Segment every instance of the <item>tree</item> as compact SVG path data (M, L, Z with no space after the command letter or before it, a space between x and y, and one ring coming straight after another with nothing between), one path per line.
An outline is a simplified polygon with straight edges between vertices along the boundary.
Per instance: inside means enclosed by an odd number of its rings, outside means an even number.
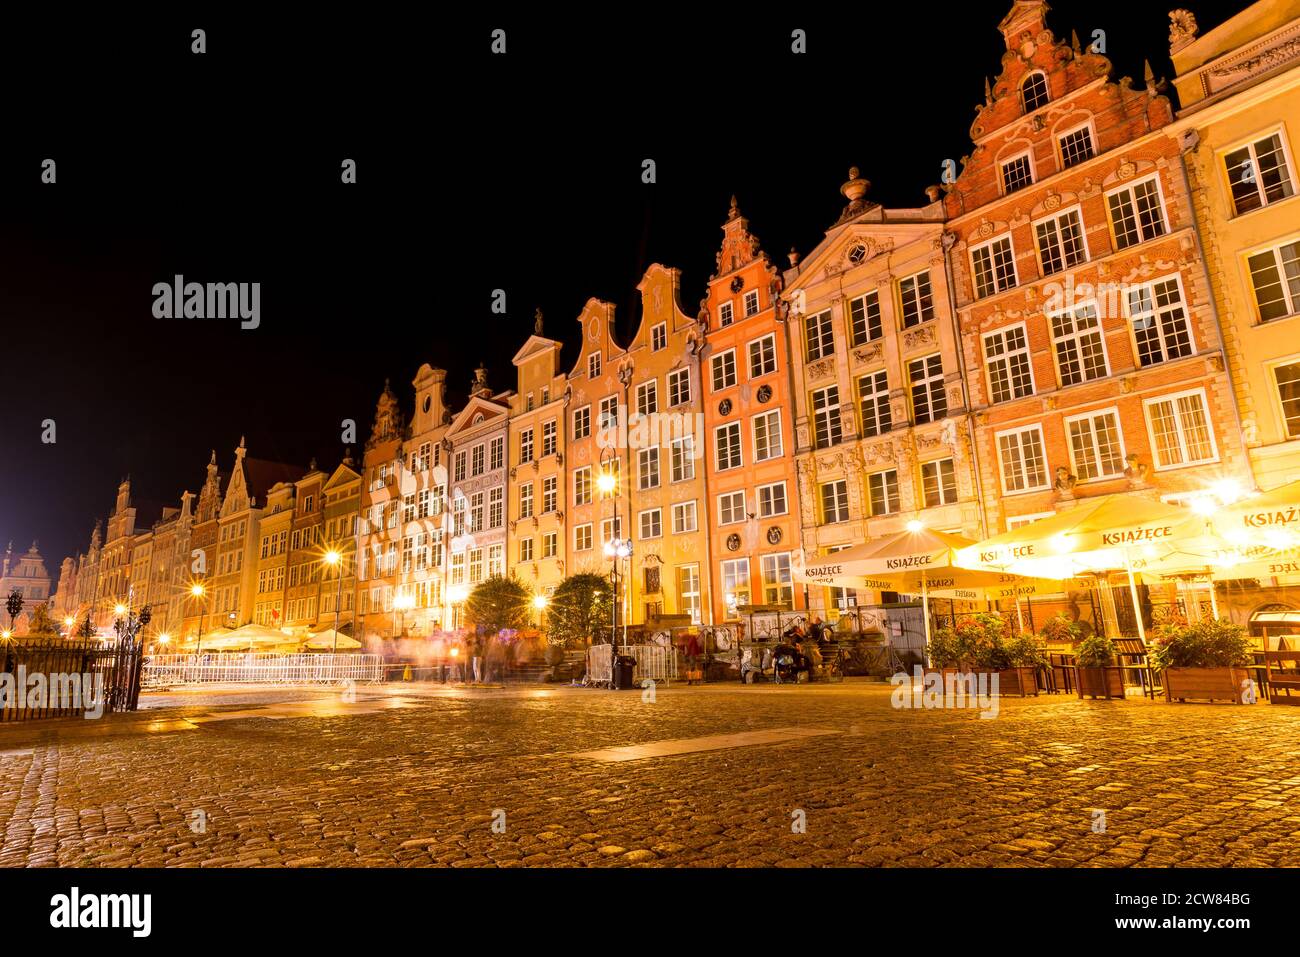
M10 630L13 630L17 616L20 614L24 605L24 599L21 593L18 589L14 589L7 598L6 605L6 609L10 619Z
M566 577L556 588L547 607L545 626L548 641L553 645L562 646L573 642L586 643L594 641L605 642L610 641L611 619L613 604L613 591L609 578L593 573L580 573Z
M512 577L493 575L477 585L467 599L465 611L467 622L490 633L496 633L506 629L518 629L527 623L532 601L531 593L524 584Z

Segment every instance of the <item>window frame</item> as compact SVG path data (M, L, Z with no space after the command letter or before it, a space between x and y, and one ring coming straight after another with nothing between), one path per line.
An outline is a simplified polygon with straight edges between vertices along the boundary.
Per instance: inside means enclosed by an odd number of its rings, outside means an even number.
M1026 322L1021 322L997 328L982 334L980 344L985 377L988 390L988 403L994 405L1016 401L1033 397L1037 392L1034 370L1033 356ZM1016 395L1013 388L1011 395L1004 399L994 399L993 377L990 370L991 361L988 350L988 343L991 338L1001 337L1005 347L1006 334L1016 330L1020 331L1024 341L1024 345L1014 350L1007 350L993 359L1005 359L1023 352L1028 370L1030 391L1025 395ZM1014 378L1008 370L1007 383L1014 383Z
M1202 386L1143 399L1143 413L1146 424L1154 472L1167 471L1183 468L1211 465L1221 461L1221 456L1218 448L1207 390ZM1156 464L1159 457L1157 441L1150 409L1155 404L1168 401L1174 402L1178 399L1189 395L1199 395L1207 433L1213 454L1211 458L1168 464ZM1179 445L1186 451L1181 419L1178 419L1178 431Z
M972 291L976 300L984 300L1016 288L1020 285L1016 260L1015 242L1010 230L990 237L986 240L970 246L968 250ZM1009 285L999 288L996 280L997 272L993 257L992 247L1004 242L1008 245L1012 279ZM990 271L995 280L993 290L981 294L978 283L978 271L976 265L976 253L990 248Z
M1103 191L1103 200L1111 242L1111 252L1117 252L1136 247L1169 236L1172 231L1168 211L1168 204L1163 191L1163 185L1158 171L1154 171L1149 174L1134 178L1122 184ZM1133 192L1140 186L1151 181L1155 181L1156 193L1160 207L1162 226L1162 231L1149 238L1142 237L1139 229L1139 239L1121 247L1111 206L1111 197L1124 192ZM1137 217L1136 201L1134 201L1135 221L1141 222Z
M1044 491L1051 487L1051 468L1047 448L1046 436L1041 422L993 432L994 445L997 455L1001 491L1004 496L1021 495ZM1037 432L1039 440L1039 448L1042 457L1043 475L1042 483L1038 485L1027 485L1023 488L1013 490L1008 488L1006 464L1002 451L1001 440L1004 436L1014 435L1018 436L1029 432ZM1024 446L1019 440L1016 447L1022 454L1022 463Z
M1118 406L1108 406L1062 417L1063 435L1071 471L1081 483L1113 481L1124 476L1124 464L1127 453L1127 447L1124 439L1122 418ZM1079 463L1076 458L1071 428L1072 423L1088 420L1091 432L1091 449L1099 466L1101 460L1094 420L1105 415L1114 416L1115 430L1118 439L1120 468L1117 472L1085 478L1080 473Z

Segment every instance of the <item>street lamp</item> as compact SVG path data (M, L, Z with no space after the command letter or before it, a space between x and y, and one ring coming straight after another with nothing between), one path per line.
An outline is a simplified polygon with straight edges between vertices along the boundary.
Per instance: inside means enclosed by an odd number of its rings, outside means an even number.
M197 657L201 652L201 644L204 624L208 608L208 602L205 600L201 606L201 611L200 624L196 640L196 648L195 653ZM192 596L196 598L203 599L206 594L206 590L202 583L196 583L191 586L190 591Z
M331 549L324 556L325 563L334 568L338 579L332 654L336 654L339 623L339 614L341 602L342 572L341 564L342 556L337 550Z
M611 661L610 688L614 688L615 669L617 656L617 639L619 592L618 583L619 573L618 554L621 543L619 538L620 528L618 508L618 479L606 463L613 461L621 473L621 464L616 452L612 447L607 446L601 450L599 462L600 470L596 485L603 496L613 496L613 529L616 536L604 544L605 556L612 558L612 573L613 601L611 607Z
M397 638L400 633L397 628L397 611L402 611L402 624L404 630L404 617L406 610L413 608L415 603L414 597L408 594L400 593L394 597L393 605L394 617L394 630L397 634L393 635Z

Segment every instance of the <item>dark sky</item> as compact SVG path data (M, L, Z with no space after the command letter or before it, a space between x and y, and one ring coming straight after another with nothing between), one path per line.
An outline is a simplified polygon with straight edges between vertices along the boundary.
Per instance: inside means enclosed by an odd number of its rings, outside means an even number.
M615 302L625 337L637 319L636 283L652 261L683 269L683 307L693 315L712 266L732 192L768 252L783 266L791 244L807 254L843 208L838 189L852 164L874 183L870 197L887 205L920 206L944 159L964 156L985 76L997 76L1004 45L996 29L1010 2L843 5L764 21L766 7L604 8L589 22L545 5L546 16L474 22L345 19L337 23L78 21L5 31L1 44L11 107L0 165L0 545L39 538L52 574L63 556L84 547L95 518L110 511L119 478L130 472L137 499L172 504L201 484L210 448L226 470L242 434L254 456L329 467L339 460L341 420L355 418L363 442L385 377L408 403L410 381L422 361L448 368L452 402L462 401L475 364L485 361L496 389L514 386L510 358L532 329L533 309L544 308L548 334L575 343L576 315L591 295ZM1169 77L1167 3L1059 0L1048 19L1058 36L1104 29L1117 76L1141 77L1144 56ZM177 273L197 282L261 282L261 327L245 332L234 320L154 320L152 285ZM1244 4L1188 0L1204 32ZM487 53L490 30L507 29L507 57ZM808 30L808 55L789 54L792 28ZM358 185L338 183L344 156L358 161ZM188 52L194 26L208 29L208 54ZM38 183L43 158L57 161L57 185ZM507 316L489 311L494 288L507 290ZM657 162L657 184L639 180L644 158ZM46 418L56 421L56 443L40 441Z

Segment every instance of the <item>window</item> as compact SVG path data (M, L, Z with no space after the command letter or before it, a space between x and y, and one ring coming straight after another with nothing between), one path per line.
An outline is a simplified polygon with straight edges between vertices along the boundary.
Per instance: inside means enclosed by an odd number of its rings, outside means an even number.
M533 457L534 444L533 439L533 430L530 428L520 433L520 447L519 464L525 464L532 461Z
M718 504L719 524L724 525L742 522L746 519L745 496L744 490L730 493L725 493L718 496Z
M728 326L734 321L733 304L729 301L720 304L718 311L719 319L719 325L722 327Z
M680 612L691 616L693 624L700 624L701 617L700 583L698 565L679 566L676 570L677 586L680 603Z
M469 551L469 579L470 583L477 583L483 580L484 576L483 571L483 551L480 547Z
M989 243L973 249L971 254L976 297L982 298L1008 289L1016 285L1017 280L1010 237L1001 237Z
M1274 366L1273 373L1282 410L1285 430L1288 438L1300 438L1300 361Z
M1163 235L1166 231L1165 219L1156 178L1152 177L1107 195L1108 208L1117 249L1122 248Z
M672 505L673 525L673 534L680 534L698 531L696 503L692 500L687 502L679 503Z
M469 532L474 533L482 531L484 527L484 496L482 492L476 492L471 495L470 500L470 511Z
M574 547L575 551L580 551L592 549L592 525L589 523L575 527L574 532Z
M780 457L783 453L780 413L779 409L753 416L754 462L760 462Z
M1033 183L1033 176L1029 154L1027 153L1001 163L1001 177L1004 194L1009 194Z
M588 377L593 379L601 376L602 364L601 352L594 352L588 355Z
M504 525L504 488L500 486L491 489L489 493L489 528L498 528Z
M831 310L826 310L809 318L806 327L806 359L810 362L831 355L834 350L834 340L831 322Z
M552 475L543 479L543 513L550 513L557 510L558 487L557 476Z
M1261 321L1270 321L1281 317L1300 313L1300 241L1290 243L1250 256L1247 261Z
M651 328L651 347L652 351L660 351L665 348L667 344L666 323L660 323Z
M734 617L737 613L737 606L750 604L749 570L747 558L725 560L721 562L722 586L727 616Z
M1024 113L1029 113L1046 104L1049 100L1048 85L1044 74L1040 72L1033 72L1022 81L1021 92Z
M1177 278L1172 277L1130 290L1128 298L1129 319L1132 323L1141 366L1146 366L1192 354L1193 346L1190 327Z
M598 426L602 431L616 430L618 426L618 403L616 395L610 395L601 400L599 405Z
M1068 132L1060 137L1059 142L1062 168L1067 168L1091 158L1094 154L1090 126L1085 125Z
M913 410L913 420L915 424L923 424L943 418L947 413L941 356L937 353L926 357L909 361L908 370Z
M694 456L695 456L693 435L686 435L671 441L671 481L678 482L693 479L695 475Z
M689 369L681 369L669 373L667 377L669 405L671 407L690 402L691 396Z
M593 486L592 475L592 470L590 466L584 466L574 471L574 506L589 505L592 501L592 490Z
M1066 312L1050 316L1050 320L1061 384L1065 386L1104 377L1107 373L1107 365L1101 329L1095 305L1090 303L1076 308L1073 312Z
M899 291L902 310L902 320L904 328L912 327L930 320L934 318L933 302L929 271L926 270L915 275L901 279L899 283Z
M1209 424L1204 389L1145 401L1157 468L1168 468L1217 460L1217 452Z
M1035 224L1035 232L1041 267L1043 275L1049 275L1077 265L1087 259L1080 217L1078 209L1073 209Z
M922 487L924 503L927 508L956 503L957 499L957 488L954 461L950 457L939 460L923 463L921 467Z
M543 457L555 454L557 446L557 420L553 419L543 423L543 430L542 453Z
M465 580L465 563L466 557L464 553L453 554L451 558L451 578L452 584L463 584Z
M543 534L543 541L542 558L555 558L558 552L558 534L554 530Z
M404 524L415 521L416 513L416 496L413 494L403 495L403 516L402 520Z
M519 562L529 562L533 560L533 538L526 538L519 541Z
M534 488L532 483L528 483L520 486L519 493L519 517L523 519L532 517L533 511L533 496Z
M662 536L662 511L658 507L639 513L640 535L641 539L657 538Z
M783 481L757 487L758 511L759 517L765 518L774 516L787 514L788 508L785 482Z
M812 406L814 418L814 443L816 448L826 448L840 443L842 435L839 407L838 386L831 386L812 392Z
M638 415L649 415L657 412L657 380L651 380L638 386L636 398Z
M591 413L590 406L586 406L577 409L573 413L573 437L575 440L590 436L590 427Z
M760 556L764 605L780 605L790 609L793 605L793 583L789 552L780 554Z
M458 492L453 498L452 512L453 520L453 536L460 536L465 534L467 522L467 513L468 501Z
M1031 362L1025 327L1020 325L986 334L983 341L990 392L990 401L996 403L1029 396L1034 392Z
M1280 132L1224 154L1224 161L1229 180L1232 201L1235 214L1247 212L1292 196L1294 189Z
M898 477L897 470L892 469L880 472L872 473L868 476L869 508L871 516L879 516L898 512L900 508Z
M1080 482L1123 475L1125 466L1122 439L1117 411L1112 408L1069 418L1064 420L1072 469Z
M644 490L658 487L660 483L660 450L657 446L645 449L638 450L638 488Z
M1046 488L1048 484L1047 471L1041 427L1036 425L1021 429L997 434L997 440L1004 493L1008 494Z
M878 293L873 291L851 301L849 305L852 345L858 345L881 338L882 333L882 324Z
M736 363L734 350L729 350L711 358L712 386L714 392L736 385Z
M770 334L749 343L749 377L753 379L776 371L776 358L775 339L774 335Z
M717 467L719 471L738 467L743 464L741 454L741 431L739 422L731 422L715 428L715 447Z
M602 543L608 543L613 541L622 537L621 524L621 516L609 518L601 520L601 539Z
M820 489L823 523L831 523L848 521L849 517L847 486L846 480L838 480L832 482L821 484Z
M892 429L892 418L887 377L884 370L859 377L858 382L859 401L862 437L869 437L882 434Z
M456 453L454 460L454 481L463 481L466 477L466 452L461 451Z

